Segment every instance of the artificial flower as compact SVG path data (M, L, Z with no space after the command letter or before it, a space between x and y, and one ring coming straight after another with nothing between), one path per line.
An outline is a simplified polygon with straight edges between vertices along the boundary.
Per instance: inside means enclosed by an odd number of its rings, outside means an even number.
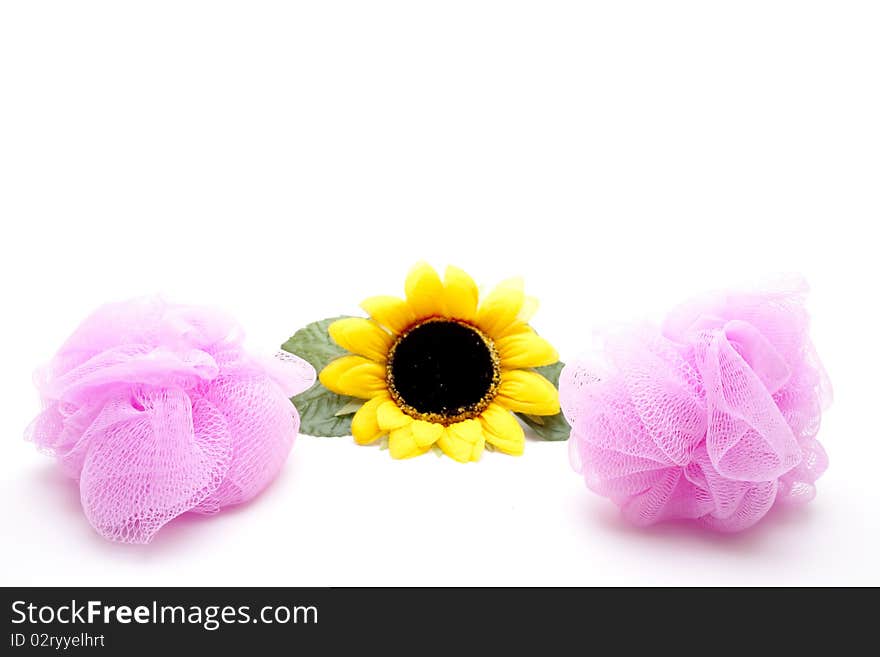
M560 411L557 387L533 369L558 362L558 352L527 323L538 306L534 299L525 295L521 279L506 280L482 300L473 279L460 269L448 266L443 280L431 266L421 263L412 269L405 282L405 299L392 296L374 296L361 303L369 318L343 318L329 325L330 338L350 353L329 363L319 374L320 382L332 392L365 400L352 419L351 431L358 444L368 444L388 435L388 447L393 458L406 458L423 454L435 446L459 462L478 461L487 443L502 453L521 455L525 444L524 431L513 412L537 416L555 415Z

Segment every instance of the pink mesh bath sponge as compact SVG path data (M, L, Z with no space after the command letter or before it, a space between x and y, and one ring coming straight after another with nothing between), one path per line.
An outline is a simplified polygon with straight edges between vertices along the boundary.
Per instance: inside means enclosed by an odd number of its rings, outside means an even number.
M265 488L280 470L296 437L300 419L288 398L310 387L316 374L308 363L290 354L264 360L248 355L242 347L243 334L234 320L209 308L168 304L159 299L150 298L105 305L84 321L35 379L43 400L43 410L26 431L29 439L58 458L65 472L78 480L82 505L89 522L103 537L120 542L147 543L165 523L186 512L206 514L249 500Z
M567 366L560 377L561 406L572 427L570 450L573 467L584 475L588 487L618 504L627 519L641 526L665 520L693 519L712 529L733 533L756 524L774 504L798 504L810 501L815 495L814 483L827 467L826 453L816 439L822 412L830 400L830 386L810 340L804 303L806 284L798 279L764 291L715 293L685 304L671 312L662 327L640 325L606 337L601 364L583 360Z

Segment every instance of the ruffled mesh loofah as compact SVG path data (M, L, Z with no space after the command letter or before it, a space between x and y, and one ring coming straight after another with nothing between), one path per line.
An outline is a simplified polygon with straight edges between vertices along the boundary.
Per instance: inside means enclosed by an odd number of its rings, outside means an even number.
M805 503L815 497L814 483L827 467L827 456L816 439L822 411L830 400L830 386L808 336L808 318L802 304L807 290L804 281L795 281L771 291L714 294L683 305L672 312L662 327L639 326L605 339L605 363L574 362L564 369L560 382L561 404L572 427L570 452L574 468L584 475L588 488L618 503L627 519L641 526L672 519L696 519L712 529L730 532L742 530L759 521L774 504Z
M82 505L91 524L104 537L120 542L147 543L166 522L188 511L206 514L253 498L277 475L298 432L299 418L288 398L310 387L316 374L308 363L288 353L273 359L259 360L243 352L242 333L233 320L211 309L172 305L150 298L104 306L83 322L46 368L37 373L36 382L43 398L44 409L27 430L27 436L41 448L56 456L67 474L79 480Z

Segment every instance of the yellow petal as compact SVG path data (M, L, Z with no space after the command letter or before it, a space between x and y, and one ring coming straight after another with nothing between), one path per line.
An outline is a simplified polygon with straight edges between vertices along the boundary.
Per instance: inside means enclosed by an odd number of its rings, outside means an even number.
M502 282L488 295L478 310L476 322L479 327L491 337L497 337L516 320L522 308L524 300L523 284L521 279L515 278Z
M391 296L376 296L367 299L361 303L361 307L378 323L396 334L402 333L415 322L415 318L407 302L402 299Z
M421 447L415 442L411 426L407 426L390 432L388 444L391 456L396 459L403 459L423 454L431 448L429 447Z
M528 323L536 313L539 307L539 302L537 298L532 296L525 296L524 299L523 305L516 319L521 322Z
M422 420L415 420L411 426L415 443L421 447L429 447L438 441L445 431L442 425Z
M365 399L369 399L386 390L385 373L385 367L361 356L345 356L331 362L321 371L319 378L322 384L330 390L339 394L352 396Z
M385 433L380 427L377 420L377 408L389 398L380 395L364 403L361 407L355 414L352 420L351 430L355 441L359 444L364 445L372 443Z
M472 419L447 426L444 434L440 437L437 443L444 453L459 462L475 461L479 459L485 445L485 438L482 427L479 421Z
M446 268L444 284L444 298L446 314L450 317L472 322L476 314L479 295L478 289L474 281L465 271L452 266Z
M520 455L524 452L525 441L524 430L512 413L498 404L493 403L483 412L480 418L484 431L486 440L500 451L513 455Z
M547 341L539 336L533 331L525 331L507 336L495 341L500 354L502 368L510 369L545 366L558 362L559 356L555 348Z
M495 340L499 340L508 337L525 333L534 333L534 330L528 324L517 319L506 328L498 332L494 337Z
M502 372L500 384L496 401L512 411L536 415L553 415L560 411L558 392L554 385L538 373L525 370L510 370Z
M378 407L377 412L377 420L380 427L387 432L407 426L412 422L412 418L404 413L393 400L389 399Z
M384 362L388 352L393 342L393 337L376 323L370 320L355 317L341 319L334 322L328 328L329 335L338 345L355 354L361 355L378 362Z
M418 263L410 272L406 280L405 289L408 303L417 319L434 316L439 316L443 314L443 304L444 290L442 282L434 269L426 263Z

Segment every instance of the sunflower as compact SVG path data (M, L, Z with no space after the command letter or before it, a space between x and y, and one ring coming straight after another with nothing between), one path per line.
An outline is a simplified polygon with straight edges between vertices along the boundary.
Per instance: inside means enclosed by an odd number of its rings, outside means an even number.
M330 338L350 353L329 363L320 373L321 384L336 393L366 400L353 417L351 430L356 443L369 444L388 434L388 447L393 458L407 458L425 453L434 445L459 462L478 460L488 442L497 451L519 456L524 450L524 431L513 412L542 416L560 412L557 387L531 368L557 363L558 352L527 324L537 307L535 299L525 296L521 279L506 280L480 302L476 283L462 270L449 266L442 281L433 267L421 262L412 269L405 283L406 300L390 296L374 296L360 304L371 318L343 318L329 325Z

